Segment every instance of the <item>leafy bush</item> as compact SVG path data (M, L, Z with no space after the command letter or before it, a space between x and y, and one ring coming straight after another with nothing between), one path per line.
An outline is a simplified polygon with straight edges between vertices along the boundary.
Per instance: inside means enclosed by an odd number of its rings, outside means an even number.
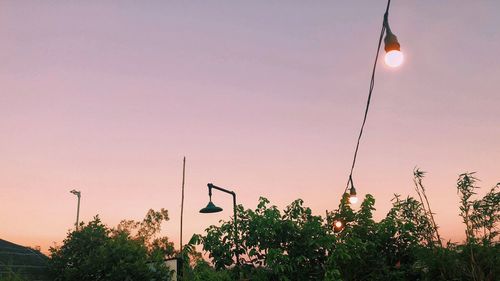
M104 280L108 281L139 280L170 280L170 273L163 262L165 257L173 247L166 238L156 238L155 235L159 232L161 222L169 219L166 210L158 212L150 210L143 222L124 221L117 228L112 229L103 224L97 215L89 224L82 223L77 231L70 232L61 247L50 248L51 258L49 262L49 269L55 281L91 281Z
M500 196L498 183L481 199L473 200L476 180L471 173L460 174L457 184L460 198L460 213L466 227L467 241L462 246L450 243L443 246L422 181L425 173L416 169L414 173L415 186L419 199L395 195L392 201L392 207L384 219L379 222L373 220L375 199L367 194L357 211L350 208L347 193L342 199L338 209L326 213L325 217L313 215L310 209L303 206L303 201L299 199L294 201L282 212L265 198L261 198L255 210L245 209L239 205L237 210L238 234L234 235L233 221L221 221L221 225L207 228L205 236L197 236L196 243L203 244L203 250L207 251L215 269L209 270L203 262L203 272L227 273L235 280L328 280L332 281L367 280L498 280L500 276L500 246L498 239L497 225L500 220ZM340 231L333 226L335 221L343 222ZM239 266L234 258L239 254Z

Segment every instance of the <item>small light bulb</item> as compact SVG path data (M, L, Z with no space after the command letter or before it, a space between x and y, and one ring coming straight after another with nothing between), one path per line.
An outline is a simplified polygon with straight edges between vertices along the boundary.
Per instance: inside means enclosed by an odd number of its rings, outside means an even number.
M342 222L340 221L336 221L335 223L335 227L340 229L342 226Z
M358 198L355 196L350 196L349 198L349 202L352 204L356 204L358 202Z
M402 52L398 50L392 50L388 52L387 52L385 56L385 63L390 67L394 67L392 68L398 67L402 64L404 60L404 56Z

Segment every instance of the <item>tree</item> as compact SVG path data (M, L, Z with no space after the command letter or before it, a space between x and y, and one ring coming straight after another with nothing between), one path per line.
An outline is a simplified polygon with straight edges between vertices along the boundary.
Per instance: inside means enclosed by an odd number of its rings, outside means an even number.
M166 209L158 212L150 210L143 221L138 223L133 221L122 222L117 228L110 228L101 222L98 216L88 223L81 223L78 231L69 232L62 246L50 248L51 256L49 263L49 269L55 281L93 281L104 280L108 281L139 280L170 280L170 273L164 263L165 256L171 254L173 247L166 238L154 237L159 233L161 221L168 220Z

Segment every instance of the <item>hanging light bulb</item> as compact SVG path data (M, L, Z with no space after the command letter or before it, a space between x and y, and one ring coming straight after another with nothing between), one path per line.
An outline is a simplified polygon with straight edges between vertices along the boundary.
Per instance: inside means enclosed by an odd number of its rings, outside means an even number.
M387 17L388 17L387 13L384 18L384 24L386 32L386 35L384 39L385 47L386 54L384 60L386 64L390 67L398 67L402 64L404 60L404 56L400 49L400 45L398 41L397 36L393 34L389 26Z
M334 228L333 229L335 233L337 233L343 230L345 226L345 225L342 219L335 219L333 223Z
M352 204L356 204L358 201L357 195L354 186L352 186L350 190L349 202Z

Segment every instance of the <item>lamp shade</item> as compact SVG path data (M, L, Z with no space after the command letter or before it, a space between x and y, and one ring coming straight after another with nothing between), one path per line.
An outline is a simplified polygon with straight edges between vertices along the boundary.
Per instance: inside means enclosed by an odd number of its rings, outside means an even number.
M202 213L212 213L221 212L223 209L214 205L212 201L209 201L209 202L206 207L201 209L199 212Z

